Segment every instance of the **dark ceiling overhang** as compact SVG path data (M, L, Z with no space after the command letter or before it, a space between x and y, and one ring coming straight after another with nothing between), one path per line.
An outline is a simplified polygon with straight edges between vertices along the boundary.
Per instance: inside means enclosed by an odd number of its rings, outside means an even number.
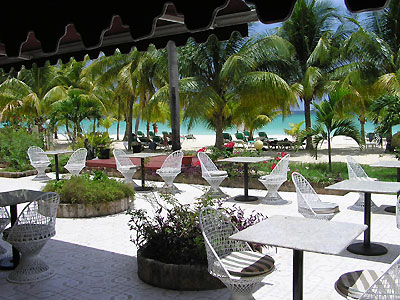
M108 55L114 53L116 48L125 54L135 47L141 50L146 50L149 44L153 44L158 48L164 48L169 40L174 40L177 46L184 45L190 36L200 43L206 41L209 35L214 34L221 40L227 40L234 31L238 31L244 36L248 36L248 23L258 21L265 23L281 22L289 17L297 0L268 1L264 0L202 0L197 2L185 0L110 1L105 4L97 1L84 1L70 0L68 1L32 1L26 2L10 1L1 4L0 19L0 67L7 71L12 67L18 69L23 65L29 68L34 62L41 66L47 61L53 64L60 60L66 61L73 57L80 61L86 54L95 59L101 51ZM348 9L353 12L384 8L389 0L344 0Z

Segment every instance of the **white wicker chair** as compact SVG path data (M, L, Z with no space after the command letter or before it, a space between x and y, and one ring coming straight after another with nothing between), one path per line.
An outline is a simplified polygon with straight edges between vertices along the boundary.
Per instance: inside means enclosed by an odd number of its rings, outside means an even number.
M0 207L0 234L3 232L6 227L10 222L10 216L6 208L4 207ZM4 258L4 257L7 253L7 249L3 248L5 247L0 246L0 260Z
M163 189L171 191L179 191L179 190L173 183L173 182L176 177L181 171L182 159L184 154L182 150L178 150L173 152L169 155L167 157L163 163L160 169L157 169L156 172L159 176L160 175L165 182Z
M274 259L271 257L252 250L248 243L229 239L229 236L238 231L228 218L223 215L220 211L210 207L206 207L201 210L200 215L200 226L205 243L208 263L208 272L213 276L221 280L231 292L231 299L254 299L252 293L264 278L274 270ZM249 267L257 261L257 268Z
M267 194L262 201L267 204L277 205L289 203L289 201L285 200L279 195L278 190L283 183L287 180L287 176L290 154L286 154L276 165L269 175L261 176L259 180L266 188L268 190Z
M198 152L197 155L201 165L202 177L209 183L211 187L205 194L214 197L225 197L227 196L219 187L222 182L228 175L226 171L219 171L213 162L206 153L202 152Z
M397 258L395 262L386 270L382 276L371 285L368 289L360 298L360 300L396 300L400 299L400 258Z
M29 159L31 164L37 171L37 176L32 180L39 181L46 181L51 179L47 176L45 172L46 168L50 165L50 161L45 153L40 147L34 146L30 146L27 151Z
M134 183L132 178L134 174L138 170L139 166L134 165L130 159L126 154L125 152L119 149L113 149L113 154L115 158L117 169L124 177L124 180L126 184L130 184Z
M48 240L55 235L55 228L57 209L59 204L60 198L58 194L50 192L44 194L27 204L20 214L17 220L13 226L5 230L3 234L3 239L13 245L21 254L21 260L18 266L8 275L7 280L11 282L22 283L34 282L46 279L54 275L54 270L47 265L40 257L39 253Z
M293 171L292 176L292 180L295 186L296 190L298 206L298 212L307 218L320 219L330 220L339 212L339 208L337 204L329 202L322 202L315 191L307 180L299 173Z
M346 156L346 160L347 164L348 172L349 179L353 179L371 181L377 180L374 178L372 178L368 176L361 166L354 158L350 156ZM359 197L357 201L352 205L348 207L348 209L358 211L364 211L364 193L359 193ZM371 199L371 211L374 212L378 210L379 208Z
M83 148L79 148L72 154L67 163L64 167L73 175L79 175L79 174L86 165L86 163L87 149Z
M359 270L346 273L341 275L335 284L335 288L338 293L346 299L375 300L396 300L400 299L400 256L395 261L385 272L381 272L373 270Z

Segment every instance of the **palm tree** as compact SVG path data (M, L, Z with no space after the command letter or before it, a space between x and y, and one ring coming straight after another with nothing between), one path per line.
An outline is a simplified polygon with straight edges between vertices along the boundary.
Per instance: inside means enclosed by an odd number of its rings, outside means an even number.
M348 116L338 114L338 107L343 98L349 93L347 90L339 88L329 94L327 99L318 104L314 103L316 114L316 124L310 129L305 129L301 135L299 140L304 140L305 136L313 137L312 138L315 149L315 154L317 158L317 151L319 144L326 140L328 143L328 155L329 171L332 172L331 153L331 141L333 137L341 135L346 136L351 138L360 144L360 138L358 130L354 124L351 115L346 115Z
M329 66L336 56L335 44L331 41L338 41L342 32L338 30L334 36L331 32L334 25L340 18L336 10L329 1L305 0L298 0L291 16L282 26L278 31L278 35L287 39L295 48L297 60L297 66L293 65L291 77L285 79L289 82L299 84L300 96L300 100L304 102L305 125L306 129L311 128L311 104L316 97L322 95L321 86L323 80L324 70ZM307 149L312 149L312 143L311 138L307 138Z

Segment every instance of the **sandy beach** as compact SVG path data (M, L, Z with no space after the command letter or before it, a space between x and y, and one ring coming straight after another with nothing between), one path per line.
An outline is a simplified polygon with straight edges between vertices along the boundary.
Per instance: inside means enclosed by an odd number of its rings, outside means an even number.
M345 157L348 155L355 157L358 162L362 164L370 164L385 160L397 160L393 154L384 153L384 147L379 147L360 150L356 142L349 138L343 136L333 137L332 144L332 161L337 162L345 162ZM318 150L318 159L316 160L312 153L302 149L298 151L290 151L291 156L290 161L313 162L328 162L328 158L327 141ZM203 147L207 147L214 146L215 142L215 135L194 135L196 139L187 139L181 140L181 146L184 151L196 151ZM124 149L123 143L121 140L113 143L114 148ZM270 138L282 139L286 138L290 139L290 136L282 135L274 135ZM234 148L239 151L244 148L237 143ZM274 150L270 150L265 153L271 155L278 151ZM116 136L110 136L115 139L116 139Z

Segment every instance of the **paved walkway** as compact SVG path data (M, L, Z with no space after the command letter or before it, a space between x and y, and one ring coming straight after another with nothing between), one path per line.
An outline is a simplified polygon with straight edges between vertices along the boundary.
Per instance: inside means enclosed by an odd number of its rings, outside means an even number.
M23 285L9 283L6 279L8 271L0 271L0 294L2 300L19 299L39 300L50 299L55 300L68 299L72 300L133 299L138 300L183 299L229 299L229 293L226 289L207 291L179 292L152 287L140 281L137 276L136 249L130 238L131 233L127 224L130 216L123 213L112 216L86 219L57 219L56 236L46 244L42 252L44 258L57 272L53 278L41 282ZM345 251L336 256L304 252L304 300L315 300L344 299L334 290L334 283L341 274L355 270L369 268L383 271L400 253L400 235L395 223L395 216L382 211L384 207L395 203L395 195L372 195L373 201L382 209L372 215L372 241L383 243L389 250L388 254L376 257L364 257L355 255ZM255 299L292 299L292 251L279 248L274 256L277 264L277 270L265 278L261 287L254 295ZM268 216L275 215L287 215L300 216L297 212L296 193L282 193L282 197L292 202L287 205L279 206L263 205L259 201L250 204L238 203L230 199L223 205L238 205L248 212L255 210ZM341 211L332 221L363 223L363 213L348 210L346 206L353 205L359 194L350 193L344 196L321 195L321 199L338 203ZM32 177L16 179L0 178L0 191L5 191L22 188L26 188L39 190L44 184L32 181ZM205 187L185 184L176 184L184 192L176 196L179 202L190 203L195 198L201 196ZM135 207L151 208L142 195L136 193ZM242 193L243 189L233 188L222 188L225 193L234 196ZM260 196L266 195L266 190L250 190L250 194ZM2 239L0 244L9 247ZM160 181L153 185L163 185Z

